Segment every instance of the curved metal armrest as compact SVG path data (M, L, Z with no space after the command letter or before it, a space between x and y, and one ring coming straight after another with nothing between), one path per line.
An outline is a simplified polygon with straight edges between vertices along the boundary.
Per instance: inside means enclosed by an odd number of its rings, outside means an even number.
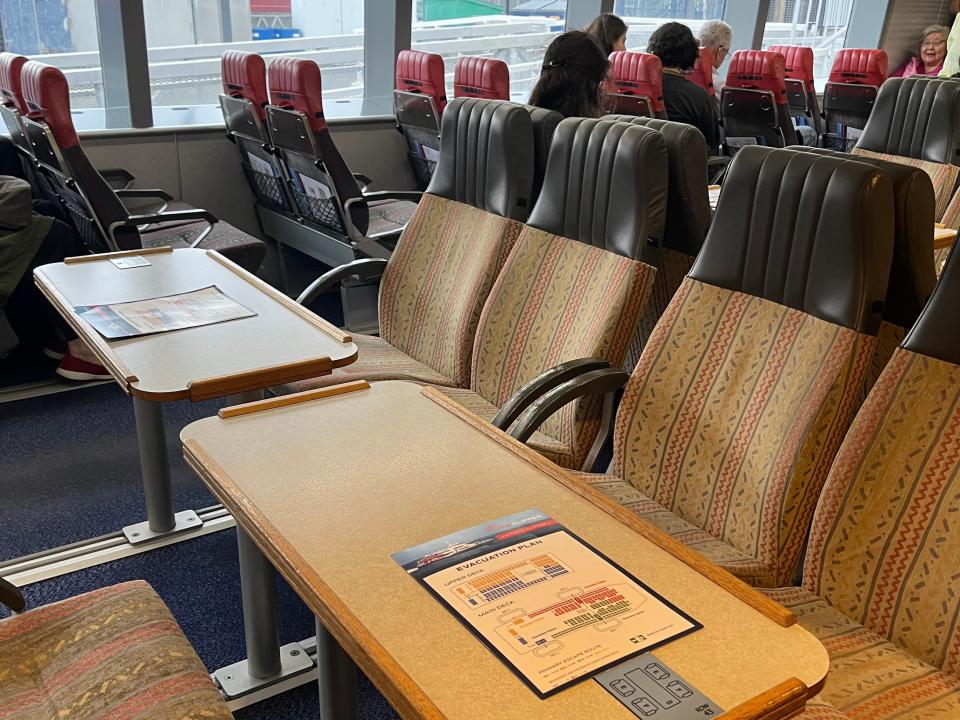
M366 201L387 200L400 200L418 203L423 195L422 191L394 191L387 190L379 191L365 192L362 197L348 200L346 204L348 207L352 202L362 200Z
M99 174L104 178L113 189L120 189L127 188L135 178L130 172L122 168L109 168L98 170Z
M589 372L556 387L532 404L509 434L521 442L526 442L545 420L566 405L582 397L593 395L605 395L623 387L629 379L629 373L619 368L606 368Z
M125 219L111 224L111 228L121 226L135 226L157 223L196 220L203 220L212 225L218 223L218 218L208 211L201 209L183 209L137 215L132 215Z
M348 277L357 276L366 280L377 278L382 275L387 264L387 260L380 258L366 258L352 261L332 269L319 277L308 286L297 298L297 303L306 306L319 295Z
M24 596L18 588L8 581L0 577L0 604L9 608L14 612L22 612L26 605Z
M727 168L732 158L727 156L711 156L707 158L708 180L709 184L721 184Z
M609 361L593 358L581 358L562 363L547 370L520 388L503 406L493 419L492 424L499 429L507 430L520 415L536 400L559 385L591 371L602 369L609 367Z
M352 175L360 187L361 191L365 192L367 187L373 183L372 179L364 174L360 173L352 173Z
M161 189L146 189L134 188L130 189L123 188L115 190L117 196L123 198L157 198L166 201L170 201L174 198L165 191Z

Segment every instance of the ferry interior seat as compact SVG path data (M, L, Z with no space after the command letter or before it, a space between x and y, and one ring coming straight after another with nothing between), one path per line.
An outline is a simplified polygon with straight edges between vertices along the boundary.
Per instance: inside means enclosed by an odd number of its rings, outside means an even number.
M931 179L922 169L894 162L844 153L828 149L797 146L791 149L867 163L881 170L891 180L895 206L894 249L890 275L877 344L866 379L864 395L870 390L908 330L916 321L933 292L937 277L935 268L933 242L935 196Z
M0 695L8 717L24 718L83 717L144 717L145 708L151 717L203 718L207 720L229 720L233 717L193 647L160 597L146 582L139 580L112 585L24 612L25 599L17 587L0 577L0 603L18 613L0 621L0 666L4 671Z
M960 511L960 429L957 410L960 400L960 264L960 253L953 252L931 299L882 374L853 423L826 482L807 544L801 586L765 591L771 598L794 611L800 625L822 641L830 654L830 670L823 688L808 707L809 717L892 719L954 717L960 713L960 676L958 666L960 596L955 588L960 571L956 519ZM833 709L834 714L822 715L823 708Z
M470 56L462 56L457 59L454 75L454 98L469 97L496 100L510 100L510 81L509 68L504 61L493 58Z
M531 210L530 195L534 176L533 109L502 101L463 98L452 100L443 115L441 149L437 170L389 261L373 258L356 260L323 274L303 292L297 301L307 307L319 295L351 276L380 281L378 309L379 336L353 334L360 351L358 361L329 375L280 387L278 393L290 393L359 379L376 380L402 379L439 385L468 385L474 336L482 307Z
M439 140L442 114L447 103L444 64L440 54L409 50L402 50L397 57L395 73L394 110L398 128L405 138L409 160L419 189L425 189L436 167L440 145Z
M321 90L321 74L316 62L291 56L272 60L268 73L269 101L267 108L268 126L272 145L277 149L284 168L298 217L294 223L278 213L262 212L261 219L270 218L264 225L267 233L281 243L288 241L287 234L305 234L308 238L306 252L334 268L359 256L387 258L411 216L421 195L419 191L388 191L364 192L337 149L324 117Z
M173 202L171 196L159 189L114 189L88 159L82 147L72 122L68 83L59 68L28 60L22 67L22 88L28 112L23 122L37 161L56 190L58 198L77 231L92 253L166 245L174 247L199 247L218 251L251 272L259 268L266 254L266 244L222 222L209 212L180 202ZM132 215L122 199L141 199L161 201L159 209Z
M823 95L823 109L824 123L823 146L827 148L848 151L854 147L872 112L879 89L888 77L888 56L885 50L845 48L839 51L835 57Z
M553 138L544 187L484 306L477 329L469 387L440 389L455 401L500 428L508 429L531 402L564 380L602 368L614 368L624 378L623 362L653 284L655 254L662 241L666 212L668 162L663 135L649 128L601 119L569 118L562 120ZM591 467L606 438L613 407L613 394L595 396L568 406L549 419L530 440L530 446L554 462L569 468Z
M693 68L685 73L685 77L690 81L704 89L713 98L716 94L713 76L713 57L711 48L701 47Z
M814 56L813 49L809 47L781 45L768 47L769 51L782 54L785 59L785 86L789 110L800 135L808 135L797 139L803 140L803 145L817 146L823 131L823 120L820 110L818 98L814 83ZM812 132L798 130L801 127L810 127Z
M254 52L226 51L221 58L221 68L223 91L219 98L228 137L238 148L241 165L257 204L275 211L292 214L295 206L290 196L285 173L270 140L266 115L268 99L266 65L262 57Z
M663 98L662 79L662 64L659 58L653 54L628 51L615 51L609 55L611 66L607 79L603 82L602 91L607 112L618 114L652 117L666 119L666 111Z
M612 466L607 474L580 476L590 485L747 582L761 587L780 587L793 581L820 489L856 409L876 339L892 261L894 215L892 185L882 172L865 164L782 149L744 147L735 158L712 225L696 262L658 323L626 387L616 420ZM593 390L582 378L559 386L532 405L511 433L523 441L558 407Z
M785 81L785 61L783 55L771 51L741 50L734 53L729 66L726 84L721 95L721 112L725 137L724 144L727 155L732 155L745 145L759 145L779 148L798 144L787 101Z

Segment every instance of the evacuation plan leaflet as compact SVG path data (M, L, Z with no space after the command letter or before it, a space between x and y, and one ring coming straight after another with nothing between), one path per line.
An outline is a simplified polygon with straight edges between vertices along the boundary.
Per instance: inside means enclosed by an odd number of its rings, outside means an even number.
M169 296L105 305L77 306L73 309L83 319L91 325L106 339L124 338L214 324L236 319L255 316L257 314L227 297L215 285L198 290Z
M531 510L479 525L392 555L395 561L421 582L542 697L638 654L703 627L537 509Z

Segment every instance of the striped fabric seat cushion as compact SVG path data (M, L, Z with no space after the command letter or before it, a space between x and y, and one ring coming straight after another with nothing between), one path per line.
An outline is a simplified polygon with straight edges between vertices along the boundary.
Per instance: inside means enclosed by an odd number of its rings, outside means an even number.
M950 164L939 163L896 155L875 152L855 147L851 153L898 163L921 169L930 176L935 191L936 203L936 219L939 220L944 217L955 188L960 167Z
M371 381L396 380L405 380L429 385L448 386L454 385L454 381L431 368L417 361L378 337L360 334L353 334L353 342L358 346L358 358L355 363L334 370L331 374L283 385L276 390L281 394L286 394L320 388L360 379Z
M582 357L606 358L613 366L621 366L652 286L654 271L650 266L583 243L551 234L528 226L524 229L494 287L481 315L472 363L471 389L496 407L501 407L517 390L544 371L560 363ZM584 461L599 430L602 413L602 399L590 398L570 404L550 417L540 431L572 450L570 466L578 469Z
M585 473L574 473L577 477L616 502L716 563L745 579L765 578L773 574L775 569L763 565L754 558L719 540L674 514L655 501L644 495L632 485L613 475Z
M535 432L525 443L552 461L562 466L569 467L572 460L572 449L565 445L541 432ZM496 407L477 394L467 389L449 388L440 388L441 391L462 406L487 421L492 421L498 411Z
M232 717L200 660L159 597L144 581L134 581L98 590L0 621L0 719L24 720L225 720Z
M804 588L830 604L838 612L913 656L920 662L954 675L960 671L960 529L954 526L960 513L960 366L898 348L852 426L825 485L810 536L804 568Z
M520 232L521 224L462 203L425 193L389 261L381 282L379 304L380 334L389 344L463 388L469 385L471 353L481 310L493 284Z
M799 588L783 588L763 592L793 611L802 625L822 642L830 657L830 668L824 688L800 717L804 720L831 720L836 717L857 720L943 720L960 717L960 678L918 659L884 637L864 627L809 591ZM847 558L851 567L858 564L853 558ZM935 621L943 617L938 613Z
M817 497L851 419L875 345L875 339L767 300L702 283L687 277L653 333L625 390L615 429L613 473L670 512L757 562L744 579L766 586L782 586L793 580ZM761 578L752 574L756 567L768 569Z

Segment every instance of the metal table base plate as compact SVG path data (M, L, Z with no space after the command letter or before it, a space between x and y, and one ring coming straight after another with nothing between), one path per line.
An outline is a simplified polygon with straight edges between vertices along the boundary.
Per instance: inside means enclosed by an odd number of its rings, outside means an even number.
M149 520L123 527L122 531L128 542L133 545L150 541L155 539L190 530L195 530L202 527L203 523L195 511L189 510L174 513L175 523L172 529L164 531L157 531L151 530Z
M280 647L281 671L274 675L264 678L250 676L247 659L242 661L222 668L214 672L213 676L228 700L251 693L313 669L315 665L313 660L299 643L294 642Z

